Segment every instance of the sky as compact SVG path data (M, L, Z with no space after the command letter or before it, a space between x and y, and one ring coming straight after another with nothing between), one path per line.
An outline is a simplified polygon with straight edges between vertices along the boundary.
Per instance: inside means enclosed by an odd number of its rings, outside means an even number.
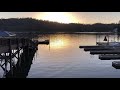
M38 19L45 20L54 21L62 23L80 23L87 24L102 23L118 23L118 22L120 19L120 12L0 12L0 18L24 18L29 17Z

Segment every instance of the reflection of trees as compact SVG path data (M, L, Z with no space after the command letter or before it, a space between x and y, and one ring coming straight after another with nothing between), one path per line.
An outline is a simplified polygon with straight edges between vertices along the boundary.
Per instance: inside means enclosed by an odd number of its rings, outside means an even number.
M29 48L24 48L24 50L20 57L22 57L19 59L21 60L17 62L16 66L13 66L13 74L12 76L10 72L12 71L10 71L6 74L6 78L26 78L28 75L28 73L30 69L34 55L36 51L37 50L29 49L31 48L27 49Z

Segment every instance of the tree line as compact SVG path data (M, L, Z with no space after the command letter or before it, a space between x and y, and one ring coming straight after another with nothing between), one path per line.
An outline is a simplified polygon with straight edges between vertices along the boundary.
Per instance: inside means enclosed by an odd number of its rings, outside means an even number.
M74 23L66 24L54 22L41 20L36 19L32 18L11 18L7 19L0 19L0 30L14 31L17 32L42 32L40 33L44 32L48 33L46 32L109 32L113 31L114 28L118 27L118 24L113 23L109 24L96 23L94 24L88 24Z

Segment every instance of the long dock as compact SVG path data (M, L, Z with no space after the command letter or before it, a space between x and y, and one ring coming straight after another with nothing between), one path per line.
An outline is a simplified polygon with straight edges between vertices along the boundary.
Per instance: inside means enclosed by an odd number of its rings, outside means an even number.
M101 51L90 51L90 54L120 54L120 50L103 50Z
M111 47L113 46L109 47L105 46L106 47L98 47L88 48L84 48L84 51L95 51L108 50L120 50L120 47Z
M120 69L120 61L113 61L112 64L113 67L117 69Z
M120 46L111 46L107 45L109 46L103 46L94 45L90 46L79 46L79 48L114 48L112 47L116 48L119 48Z
M101 47L101 46L95 46L94 44L93 46L79 46L79 48L96 48L96 47ZM102 46L102 47L104 47Z
M85 52L86 51L90 51L90 54L94 55L97 54L98 55L100 60L120 60L120 42L117 41L116 43L115 39L113 43L113 41L111 42L109 42L109 37L108 40L103 40L101 43L99 38L99 42L97 42L97 37L96 40L96 45L86 46L79 46L79 48L83 48ZM112 66L117 69L120 69L120 61L114 61L113 63L112 61Z
M38 44L44 44L48 45L49 44L49 40L45 40L43 41L38 41Z
M99 55L99 59L102 60L119 60L120 59L120 55Z
M102 46L106 46L110 45L111 46L116 45L114 46L120 45L120 42L96 42L97 45Z

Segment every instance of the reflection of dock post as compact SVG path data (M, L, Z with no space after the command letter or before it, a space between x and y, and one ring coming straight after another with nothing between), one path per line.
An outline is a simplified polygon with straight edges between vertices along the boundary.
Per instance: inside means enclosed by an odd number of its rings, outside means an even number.
M4 76L7 74L7 59L5 58L5 67ZM5 52L4 55L5 53L5 57L6 57L7 56Z
M50 50L50 42L49 44L49 52Z
M18 57L19 67L21 63L20 57L20 53L19 44L19 39L15 39L17 40L17 47Z
M108 44L109 42L109 34L108 36Z
M96 46L97 44L97 33L96 35Z
M30 46L29 48L30 44L30 40L28 38L27 41L27 56L29 60L29 50Z
M23 37L22 43L23 53L22 51L23 55L23 60L25 60L25 52L24 54L25 50L25 39Z
M10 39L6 38L8 39L4 38L6 39L0 39L4 41L0 41L0 44L3 43L2 45L4 46L5 45L7 47L4 52L1 53L0 56L1 61L0 66L3 70L4 72L3 77L7 78L20 77L26 77L29 71L30 67L31 63L32 65L32 60L37 49L38 43L25 38L19 39L21 38L8 38ZM16 62L14 58L15 58L17 59L17 63L13 63ZM8 64L9 66L9 67L7 66Z
M10 63L10 67L11 75L13 75L13 71L12 64L12 54L11 43L11 39L9 39L9 55Z

